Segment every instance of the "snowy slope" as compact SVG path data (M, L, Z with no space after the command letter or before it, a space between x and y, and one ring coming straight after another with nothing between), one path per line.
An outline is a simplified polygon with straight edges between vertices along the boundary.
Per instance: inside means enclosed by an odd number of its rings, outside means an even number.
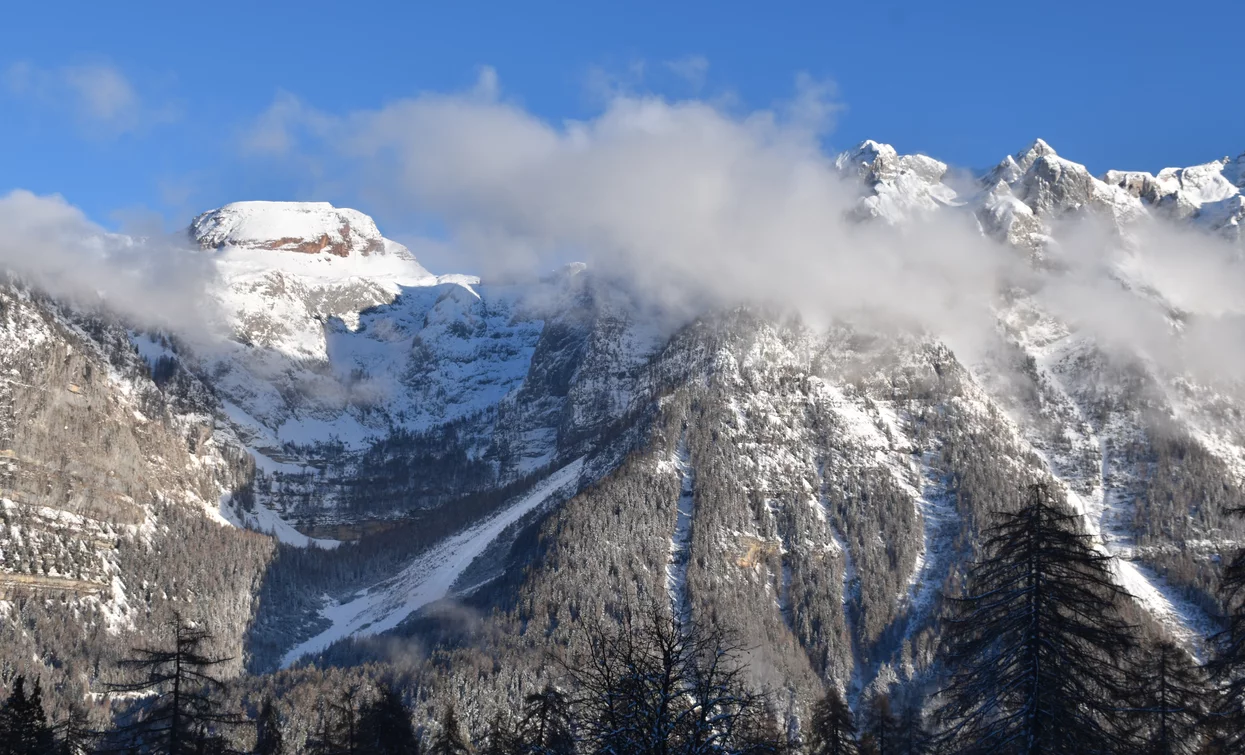
M323 650L334 642L346 637L378 634L393 628L422 607L452 595L460 576L505 529L556 497L573 493L578 484L584 461L580 458L553 473L499 513L436 545L391 579L369 588L346 600L333 603L321 610L321 616L331 621L331 626L315 636L297 645L286 654L282 666L288 666L303 656Z

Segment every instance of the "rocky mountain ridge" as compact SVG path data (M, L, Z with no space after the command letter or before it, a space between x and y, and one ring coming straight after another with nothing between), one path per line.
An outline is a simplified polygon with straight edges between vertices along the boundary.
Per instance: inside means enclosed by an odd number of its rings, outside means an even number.
M188 232L215 264L229 338L208 348L170 333L137 329L104 313L75 313L11 280L3 287L6 340L0 358L5 457L3 575L26 591L0 604L26 657L70 657L73 643L40 639L15 621L60 578L100 586L68 594L47 618L88 613L95 638L141 633L168 607L228 603L219 634L257 672L295 663L304 652L352 662L390 657L392 637L453 659L426 671L431 689L473 689L471 706L482 715L514 689L504 675L485 673L486 659L503 656L537 677L548 646L571 646L579 619L661 599L690 620L722 622L757 648L757 683L782 694L796 717L818 684L835 679L858 691L870 685L919 684L933 657L939 591L953 587L987 511L1015 499L1022 480L1049 479L1085 517L1146 621L1195 648L1215 626L1218 556L1245 536L1227 511L1240 504L1245 458L1244 392L1231 374L1209 376L1135 352L1049 307L1038 286L997 291L991 337L961 352L944 335L848 317L814 327L795 314L746 305L705 312L690 320L668 317L618 282L576 265L538 279L497 284L466 276L431 274L363 214L318 203L238 203L198 216ZM936 160L867 141L834 163L860 189L852 220L897 225L934 213L950 213L1014 249L1051 281L1060 273L1046 264L1070 217L1107 222L1119 243L1104 256L1120 295L1180 334L1211 314L1176 296L1128 250L1150 221L1173 222L1239 245L1245 157L1151 174L1112 171L1099 179L1040 140L980 176L962 176ZM191 525L247 555L227 580L155 582L145 573ZM81 401L112 407L93 419L66 421ZM191 572L217 562L210 553L179 554ZM143 608L122 623L109 619L141 594ZM71 675L88 687L93 680L76 659ZM277 542L233 528L236 524L276 535ZM143 462L87 464L114 455ZM455 604L487 622L446 613Z

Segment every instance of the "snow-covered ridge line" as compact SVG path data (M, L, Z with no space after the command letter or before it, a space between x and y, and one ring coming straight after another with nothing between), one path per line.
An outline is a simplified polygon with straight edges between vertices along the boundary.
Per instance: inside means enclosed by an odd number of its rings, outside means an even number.
M868 140L838 155L834 163L842 175L860 181L865 190L855 211L859 219L875 219L894 224L947 207L966 207L976 214L984 232L1020 246L1041 247L1052 241L1045 219L1087 207L1110 216L1117 222L1130 222L1150 213L1187 221L1232 240L1240 240L1245 209L1245 154L1188 167L1168 167L1157 172L1113 170L1096 177L1083 165L1059 156L1053 146L1038 138L1029 147L1003 159L989 171L975 177L954 173L945 163L921 154L900 154L890 145Z
M503 511L433 547L395 577L358 593L346 602L338 602L321 609L321 615L332 623L328 629L292 648L283 658L281 666L286 668L304 655L321 651L340 639L352 636L370 636L393 629L411 614L427 605L450 596L459 577L503 531L529 513L578 484L585 459L581 457L553 473Z

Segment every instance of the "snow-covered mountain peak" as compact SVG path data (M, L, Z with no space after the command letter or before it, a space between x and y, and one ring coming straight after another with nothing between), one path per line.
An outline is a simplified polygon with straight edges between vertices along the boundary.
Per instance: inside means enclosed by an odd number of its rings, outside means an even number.
M977 206L977 218L986 232L1013 245L1035 250L1045 247L1051 238L1050 221L1068 215L1088 213L1107 218L1119 225L1135 220L1145 214L1137 192L1129 189L1127 184L1141 180L1136 178L1098 179L1083 165L1061 157L1043 139L1036 139L1028 148L1003 159L980 179L981 190L973 201Z
M302 359L324 359L324 323L338 317L350 326L364 310L392 302L404 288L435 285L438 280L417 262L405 247L382 237L372 218L355 210L336 208L325 202L237 202L199 215L190 226L191 237L203 248L216 250L214 257L220 284L214 292L232 321L236 341Z
M893 146L871 140L865 140L852 149L838 155L835 161L836 168L846 175L852 175L864 178L871 183L886 180L893 180L900 174L911 173L927 182L940 182L947 170L947 164L927 156L919 154L910 154L900 155Z
M889 223L898 223L912 216L936 210L940 207L956 203L956 192L941 181L949 169L946 164L925 155L901 155L890 145L867 139L851 150L842 153L835 159L835 167L846 177L860 180L868 190L855 209L856 216L861 219L880 218Z
M1042 158L1058 158L1056 151L1045 141L1038 138L1027 148L1018 152L1014 155L1007 155L992 169L983 177L982 182L986 187L993 187L1000 182L1010 185L1014 184L1018 181Z
M1047 143L1039 139L1025 152L1017 156L1016 167L1023 169L1023 174L1010 182L1014 191L1036 214L1052 218L1067 214L1087 211L1111 218L1118 224L1133 221L1144 214L1141 203L1136 196L1122 187L1094 177L1086 166L1058 156Z
M1234 159L1226 157L1212 162L1182 168L1170 167L1159 171L1157 175L1142 171L1109 171L1102 177L1106 183L1119 188L1165 215L1178 220L1189 219L1204 228L1217 232L1230 239L1239 238L1241 222L1245 217L1245 201L1242 197L1242 190L1245 186L1245 154Z
M1027 149L1017 153L1015 161L1021 171L1026 171L1038 160L1044 157L1056 157L1058 156L1054 148L1041 138L1037 138Z
M290 202L247 201L232 203L199 215L190 226L192 239L204 248L238 247L315 254L326 253L342 257L387 252L387 244L371 217L355 210L335 207L326 202Z
M853 148L838 155L835 161L836 169L845 174L866 177L880 169L896 167L898 156L896 150L891 145L881 143L871 140L865 140Z
M1225 165L1223 169L1223 176L1240 189L1245 190L1245 151L1242 154L1231 160L1225 159Z

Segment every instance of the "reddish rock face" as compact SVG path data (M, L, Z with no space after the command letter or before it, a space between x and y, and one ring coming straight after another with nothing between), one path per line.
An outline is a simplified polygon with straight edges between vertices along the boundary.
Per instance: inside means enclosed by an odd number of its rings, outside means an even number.
M369 239L363 249L353 249L349 241L352 237L351 228L349 222L343 222L336 240L326 233L317 238L305 239L294 237L284 237L259 244L260 248L275 250L313 254L325 252L341 257L347 257L353 250L365 255L383 250L383 243L378 239Z

